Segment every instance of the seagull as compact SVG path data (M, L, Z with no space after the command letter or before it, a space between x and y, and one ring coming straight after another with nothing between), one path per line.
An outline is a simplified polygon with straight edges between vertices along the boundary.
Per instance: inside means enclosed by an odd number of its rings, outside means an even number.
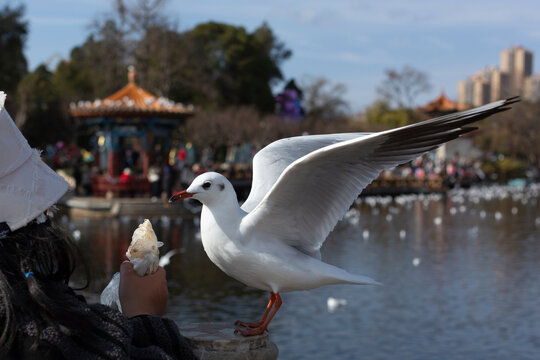
M159 258L159 263L158 263L160 267L164 267L170 264L170 261L171 257L181 252L180 251L179 249L173 249L169 251L164 255Z
M379 285L376 281L366 276L352 274L340 268L321 261L320 249L326 238L362 191L370 183L383 171L414 159L448 141L477 128L465 126L508 108L520 99L515 97L391 130L375 133L353 133L301 136L278 140L265 147L254 156L252 188L247 199L240 207L232 184L221 174L209 171L196 177L187 189L173 193L170 203L191 197L203 203L200 224L203 247L211 261L227 274L248 286L270 292L270 301L260 320L254 323L237 321L235 332L245 336L259 335L266 331L270 322L282 304L280 293L298 290L308 290L331 284Z

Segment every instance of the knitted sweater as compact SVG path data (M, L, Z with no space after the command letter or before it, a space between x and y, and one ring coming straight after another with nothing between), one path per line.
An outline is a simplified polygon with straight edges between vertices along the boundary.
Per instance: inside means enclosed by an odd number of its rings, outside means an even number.
M31 350L38 335L38 324L36 320L30 318L20 321L15 341L7 359L108 359L112 360L123 359L196 359L193 354L187 342L180 333L175 323L169 319L148 315L142 315L131 318L125 317L122 313L101 304L87 304L83 297L73 293L73 305L77 307L81 317L85 317L93 329L82 336L71 336L66 334L57 327L42 327L37 344L37 349Z

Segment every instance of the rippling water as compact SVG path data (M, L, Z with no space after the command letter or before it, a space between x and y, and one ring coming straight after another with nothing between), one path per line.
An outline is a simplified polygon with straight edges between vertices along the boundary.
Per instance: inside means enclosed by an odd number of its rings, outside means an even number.
M279 347L281 359L540 359L540 237L539 186L517 191L503 186L450 192L447 196L406 196L395 198L362 198L337 226L322 248L323 260L356 273L367 275L383 283L383 287L342 285L328 286L314 290L282 294L284 304L270 325L270 337ZM180 248L181 254L173 257L167 269L170 298L167 316L179 322L220 321L257 320L266 306L269 294L245 286L226 276L209 261L202 247L196 218L190 219L151 218L159 239L165 243L161 253L173 248ZM119 266L134 230L141 219L69 219L64 216L63 221L74 232L91 268L93 282L85 294L94 300ZM347 301L346 305L335 308L328 307L329 298Z

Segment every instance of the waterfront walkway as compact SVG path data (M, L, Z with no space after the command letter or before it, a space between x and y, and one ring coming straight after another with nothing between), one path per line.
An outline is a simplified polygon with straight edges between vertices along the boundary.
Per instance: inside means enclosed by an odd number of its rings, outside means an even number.
M161 199L141 198L116 198L94 197L87 197L71 196L69 195L60 200L59 206L65 206L69 211L71 216L78 217L103 217L126 216L135 216L152 217L156 216L183 217L188 217L200 211L200 206L192 205L189 203L177 203L171 204Z

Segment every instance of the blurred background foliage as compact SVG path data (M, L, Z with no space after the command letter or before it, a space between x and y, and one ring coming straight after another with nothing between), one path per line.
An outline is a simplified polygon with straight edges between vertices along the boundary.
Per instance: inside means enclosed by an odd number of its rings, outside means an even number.
M353 115L344 97L346 90L344 85L316 75L297 79L303 110L302 122L285 122L276 115L275 93L286 84L294 83L294 79L285 79L280 66L294 54L274 33L266 22L251 32L240 26L214 22L203 23L185 31L179 31L177 21L162 10L166 0L114 0L111 12L98 15L89 28L87 38L72 49L68 59L53 58L29 72L23 51L28 29L24 6L5 5L0 12L0 86L8 95L7 106L33 146L40 147L61 140L69 143L74 140L75 129L68 113L69 104L76 101L103 98L122 88L127 82L127 66L135 65L137 84L151 93L179 102L196 105L196 116L175 134L188 139L198 146L229 146L249 141L260 147L280 137L312 133L359 131L378 131L405 125L425 119L426 115L417 110L416 97L432 88L428 75L410 66L385 70L384 79L376 90L378 98L362 112ZM476 145L483 150L501 153L521 163L534 163L540 153L538 116L540 112L540 104L522 102L514 105L512 111L485 120L475 138Z

